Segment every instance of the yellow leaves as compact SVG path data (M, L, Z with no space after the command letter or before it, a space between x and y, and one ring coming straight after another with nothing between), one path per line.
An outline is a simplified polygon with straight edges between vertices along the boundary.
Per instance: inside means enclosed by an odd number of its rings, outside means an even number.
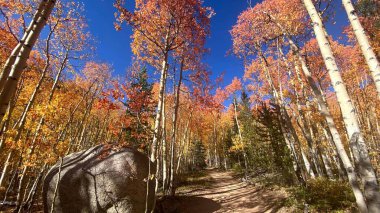
M229 150L231 152L239 152L244 150L245 146L243 142L238 135L235 135L235 137L234 135L232 139L233 143L233 144Z
M57 158L58 159L55 155L50 154L46 156L44 161L46 162L44 163L47 163L51 165L52 165L57 162Z
M62 141L58 142L57 147L56 145L57 154L60 156L64 156L64 155L68 148L70 144L69 143L70 141L68 140L64 140L66 141Z
M28 155L28 159L27 156L24 157L24 159L27 159L27 160L23 162L23 163L24 168L25 166L29 167L33 167L37 165L38 159L39 156L37 154L33 154L29 156Z
M120 25L124 22L133 27L133 33L132 37L133 41L131 45L133 53L141 60L145 61L154 67L159 68L163 59L168 52L174 52L174 55L182 55L186 57L197 57L205 51L204 45L206 38L209 33L209 21L213 13L211 8L203 7L203 2L199 0L160 0L136 1L136 7L133 11L129 11L124 5L125 2L120 0L114 5L118 11L116 18L117 24L115 25L116 29L120 29Z

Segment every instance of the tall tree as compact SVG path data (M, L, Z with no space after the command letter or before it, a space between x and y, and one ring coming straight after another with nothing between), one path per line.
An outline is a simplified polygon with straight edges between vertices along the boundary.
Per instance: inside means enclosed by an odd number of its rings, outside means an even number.
M146 61L151 65L160 70L160 84L158 98L158 105L154 128L153 140L151 148L151 160L155 162L157 154L157 145L160 129L164 91L166 80L166 73L168 70L168 65L170 53L176 54L183 47L191 48L194 52L198 52L205 42L205 38L208 34L209 30L210 9L202 6L202 1L198 0L195 1L191 0L150 0L146 1L140 0L136 1L134 13L124 8L124 0L117 0L115 6L119 12L117 19L119 23L115 27L120 30L120 23L127 22L133 29L133 36L132 49L139 59Z
M374 51L371 45L364 29L361 23L360 22L357 12L354 7L351 0L342 0L345 9L347 14L354 33L356 37L358 43L361 49L367 63L370 69L372 77L376 87L378 97L380 100L380 64Z
M369 212L380 212L380 193L375 173L370 160L367 147L360 129L356 111L353 106L353 104L347 92L345 85L343 81L329 42L324 25L319 14L311 0L302 0L308 12L311 19L315 35L319 45L320 49L322 55L338 100L340 108L342 112L344 121L350 141L355 140L355 135L358 134L357 143L358 145L355 152L360 152L360 156L354 156L359 161L358 165L364 184L365 195ZM367 210L364 205L360 207L362 212L367 212Z
M55 0L43 0L39 5L38 9L26 31L23 37L18 44L13 50L4 67L0 79L0 100L1 104L0 109L0 122L3 118L9 105L10 100L12 99L16 90L17 84L22 73L25 67L31 51L47 21L53 9L56 2Z

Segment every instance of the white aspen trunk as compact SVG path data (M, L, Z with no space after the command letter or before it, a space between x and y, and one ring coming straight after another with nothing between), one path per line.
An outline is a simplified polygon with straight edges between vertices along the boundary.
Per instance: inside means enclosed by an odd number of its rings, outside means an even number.
M81 119L75 128L74 134L71 138L70 142L68 143L70 144L68 149L66 153L66 155L73 151L73 146L77 145L77 141L79 140L78 136L82 131L85 126L86 121L92 109L93 103L99 91L101 91L102 90L98 87L96 87L94 92L92 96L91 97L90 101L87 105L84 113ZM74 152L76 149L78 147L74 147ZM57 142L59 142L58 140Z
M17 134L14 141L18 141L24 129L24 127L27 117L27 115L34 103L41 86L44 80L49 67L50 67L49 45L50 39L53 32L54 31L50 31L46 44L46 57L47 55L46 63L43 69L40 77L31 95L27 104L24 109L24 110L21 115L17 125ZM23 180L23 178L20 179Z
M22 206L22 198L23 200L22 190L23 184L22 184L24 181L25 175L23 175L22 177L21 175L19 182L20 184L18 186L16 200L16 208L15 208L18 213L22 212L20 211L20 207ZM29 182L26 186L25 190L27 190Z
M161 152L160 154L160 150L157 150L156 168L155 179L155 189L154 193L157 194L159 189L160 174L161 170L161 165L160 158L162 154ZM161 144L159 140L158 146L162 145ZM162 143L162 140L161 141Z
M33 91L32 95L31 95L27 104L23 112L22 112L20 121L18 122L17 133L18 135L21 134L25 124L28 112L29 112L33 105L35 100L36 100L37 94L39 91L43 81L44 81L46 73L48 69L50 64L49 60L49 56L48 59L39 79L37 84ZM15 137L18 138L19 138L19 136ZM17 139L16 140L17 142Z
M37 192L39 184L41 181L46 168L47 168L47 164L45 163L43 167L41 169L38 176L34 182L32 187L29 192L28 196L25 202L25 205L27 205L26 210L28 212L30 212L34 202L35 196Z
M25 39L25 41L19 51L18 55L13 64L9 75L5 81L4 85L1 91L0 98L0 120L2 120L8 107L10 101L13 97L17 86L17 83L23 71L27 64L27 60L34 45L38 38L40 33L45 25L48 18L54 7L56 0L44 0L39 4L44 4L44 8L40 15L36 16L32 21L32 24L29 26L31 30L30 31Z
M320 175L317 162L316 154L314 150L313 144L314 144L313 140L312 133L310 130L309 124L307 122L306 117L302 108L300 104L299 97L295 83L291 83L294 88L296 97L297 112L298 111L300 116L296 116L293 112L296 122L301 130L302 133L307 142L308 146L308 150L315 168L318 173L319 177ZM283 53L282 49L277 42L277 48L282 59L285 63L287 68L289 77L293 76L292 75L291 69L289 64L288 61ZM312 178L315 178L315 174L313 166L311 165L307 159L307 157L303 152L302 156L305 162L306 159L305 165L308 172ZM301 89L304 94L304 87L299 75L299 70L297 65L295 65L295 68L299 83L301 84ZM283 97L282 95L282 91L280 91L281 93L281 97Z
M327 138L331 140L335 145L339 153L339 155L343 162L347 172L352 178L352 180L357 180L356 173L351 174L349 171L354 171L351 163L345 150L343 145L338 131L336 127L333 119L330 113L321 90L320 91L316 83L312 77L308 67L305 60L299 52L299 48L289 36L285 30L275 19L271 14L267 14L275 23L282 31L288 40L290 45L292 49L295 53L298 60L301 64L302 70L310 86L319 106L319 112L323 115L325 119L332 137L328 135L326 130L323 128L325 134ZM357 199L364 201L363 194L359 193ZM338 160L337 166L341 173L340 164ZM359 184L354 181L352 186Z
M21 136L22 131L24 130L24 126L27 118L27 115L34 103L38 93L39 92L48 70L50 67L50 42L53 34L58 24L58 20L55 25L51 29L46 40L45 49L46 61L40 77L39 80L36 85L33 92L30 97L28 102L23 112L17 125L18 125L17 130L17 134L15 138L15 141L19 141L18 140ZM35 141L32 142L32 147L34 147L34 145ZM34 152L32 151L31 151L30 155ZM24 178L20 178L21 180Z
M300 164L299 159L297 155L294 143L294 141L298 139L296 136L292 138L291 133L288 132L292 130L293 130L291 123L289 126L290 117L289 117L280 97L273 83L272 78L269 72L268 68L268 64L265 57L262 52L260 48L261 47L255 46L256 50L257 50L261 60L261 64L265 72L265 75L270 86L272 94L274 97L275 102L278 106L279 107L280 115L279 117L281 130L284 136L284 138L293 159L293 166L295 170L296 175L299 181L303 183L305 182L305 178L303 174L301 165ZM285 124L285 126L282 125Z
M214 147L214 167L217 168L219 167L217 147L217 138L216 125L216 121L214 121L213 128L213 140L212 138L214 146L213 149Z
M212 165L212 161L210 153L210 148L207 149L208 161L208 167L211 167ZM194 162L193 160L193 164L194 166Z
M332 156L333 161L335 164L338 170L339 175L339 179L345 178L346 175L343 170L341 166L340 159L336 149L336 144L335 146L334 140L330 131L329 129L329 134L324 126L319 127L321 128L324 134L325 139L326 139L330 146L328 147L335 147L330 150L331 149L328 149L328 153ZM347 153L346 154L347 156Z
M165 93L163 97L162 109L161 114L162 112L162 128L159 132L162 144L161 145L162 149L163 149L163 145L165 142L165 148L166 146L166 109L165 104L166 100ZM155 192L157 194L159 186L160 161L159 157L161 156L157 155L156 169L155 180L156 181ZM164 167L165 165L165 173L168 172L167 171L166 157L167 153L165 149L165 157L163 150L162 150L161 149L161 153L162 165ZM167 174L163 175L165 174L162 174L162 178L163 184L162 188L164 189L164 184L166 187L167 183L164 182L168 180L167 178ZM162 170L162 172L164 172L164 168ZM166 193L164 190L163 193Z
M175 173L174 175L175 169L174 171L175 163L174 161L175 157L175 141L171 141L170 146L170 163L169 172L168 189L168 194L172 196L176 195L175 194L174 177Z
M323 165L324 163L325 168L328 178L332 180L333 178L334 180L334 177L332 171L330 164L331 166L331 164L329 159L324 152L320 155L322 155Z
M293 142L290 142L285 132L284 128L282 124L280 124L281 131L282 131L285 142L292 158L292 163L294 171L299 179L303 177L296 173L299 173L300 169L299 163L298 162L298 158L294 149L294 144L291 143Z
M19 98L21 91L23 91L24 87L24 79L21 79L21 80L18 86L15 96L9 105L7 111L7 117L2 120L1 125L0 134L1 138L0 145L0 151L3 147L4 143L6 139L7 138L5 134L2 134L7 131L10 123L10 119L12 118L13 111L16 104Z
M302 149L301 150L301 155L303 159L306 169L307 173L309 174L311 178L315 178L315 174L311 167L311 165L307 157Z
M317 86L306 64L305 59L301 57L297 47L296 52L297 50L298 57L301 63L303 72L306 77L314 95L317 100L319 107L319 112L323 115L325 119L330 132L337 151L337 153L342 161L348 176L350 184L354 193L358 207L362 212L366 212L367 207L366 206L363 194L360 189L358 182L357 175L345 149L338 131L332 116L331 115L327 105L324 100L323 96ZM338 161L336 166L340 167L340 163ZM292 41L293 47L296 47Z
M80 148L78 149L82 149L84 148L82 143L84 139L87 132L88 124L88 122L85 122L83 126L82 131L80 135L79 139L77 143L77 146Z
M165 98L166 84L168 65L168 53L166 53L163 60L161 73L160 80L159 94L158 101L157 112L154 126L154 130L153 139L150 151L150 161L156 164L156 169L155 173L149 169L149 176L153 175L156 184L155 186L154 197L153 206L155 206L157 197L156 197L158 189L158 185L159 181L158 177L159 173L158 150L159 137L165 137L166 132L164 124L162 125L163 121L162 116L165 120ZM148 196L148 188L147 190L147 198ZM152 213L153 213L154 209L152 209Z
M187 122L183 136L182 140L181 141L179 149L179 154L177 162L176 174L178 174L182 158L182 155L183 157L185 151L184 150L186 147L186 143L185 145L188 135L189 129L189 125L192 117L193 109L192 109L190 113L190 115L187 121ZM186 163L186 160L185 161Z
M47 105L46 103L45 111L48 108L54 95L58 82L63 71L66 65L68 58L69 51L67 50L66 50L64 59L56 76L49 95ZM32 144L34 144L38 136L39 132L43 125L45 120L45 113L44 113L41 118L35 131L33 139Z
M172 127L171 144L171 149L170 162L171 160L170 169L170 176L169 187L170 195L173 196L175 195L176 186L174 185L175 183L175 150L176 146L175 146L177 135L177 124L179 107L180 99L180 93L183 75L184 63L182 59L180 70L178 83L176 92L175 97L174 108L172 121L173 121Z
M29 35L33 28L33 21L29 23L29 25L24 34L22 38L17 45L12 51L10 56L7 60L5 64L2 72L0 78L0 91L2 91L4 87L7 78L12 68L12 66L17 58L20 51ZM34 15L32 20L36 20L40 17L45 7L45 3L41 2L35 14Z
M371 74L375 84L378 96L378 99L380 99L380 64L371 46L368 38L363 27L362 26L359 20L359 18L356 12L351 0L342 0L345 9L352 28L355 35L358 43L361 49L366 61L368 66L369 66Z
M61 141L67 130L69 126L74 118L76 112L79 108L81 103L85 100L86 97L90 92L93 85L92 84L89 88L78 103L76 105L72 111L70 112L68 121L65 124L63 129L59 135L57 139L57 142ZM33 140L35 140L38 135L38 132L36 132Z
M280 113L280 121L284 123L285 126L281 127L287 137L289 138L290 145L292 150L293 150L294 157L297 163L297 166L298 170L294 172L298 173L297 174L297 176L302 183L305 183L306 179L306 177L303 171L303 168L300 163L300 159L297 156L297 152L295 144L299 145L300 153L302 150L301 144L295 130L291 121L291 118L288 113L286 109L284 104L281 83L280 86L280 91L281 91L280 95L274 85L271 75L268 69L268 63L265 56L264 55L260 49L259 54L262 61L262 65L266 75L268 83L269 83L276 103L279 107ZM308 159L302 157L302 161L306 160ZM303 166L309 163L304 162Z
M243 145L243 154L245 170L245 177L247 180L248 174L248 162L246 153L245 148L241 131L238 118L237 115L237 108L236 97L234 97L234 103L233 101L234 107L234 115L238 130L239 138L241 142Z
M299 127L301 130L302 134L306 140L308 144L308 148L311 158L314 156L311 149L311 145L310 141L311 139L310 135L307 135L304 128L300 123L299 121L300 119L296 119L296 122ZM309 174L311 178L315 178L315 173L309 161L308 161L307 157L303 151L301 151L301 153L303 160L304 161L307 173ZM293 116L296 117L295 113ZM314 163L314 159L311 160L313 160L312 162ZM304 118L300 118L302 119Z
M168 53L166 53L164 57L164 59L162 63L160 80L159 91L158 101L157 112L154 125L154 131L152 144L151 149L150 161L154 162L156 161L157 147L158 139L160 131L161 115L162 108L163 102L163 98L165 91L166 78L166 74L168 66Z
M166 191L168 182L168 178L167 163L167 152L166 135L166 127L165 129L166 124L165 107L165 105L164 104L162 109L163 117L163 129L162 148L162 177L163 181L162 185L163 193L167 193ZM165 96L164 99L165 101Z
M323 176L323 173L321 167L320 167L318 159L319 153L318 145L315 145L315 147L313 143L313 146L311 148L312 153L311 153L313 158L312 158L314 162L313 162L316 168L317 173L319 177ZM315 135L313 128L316 127L309 123L308 125L310 129L311 138L316 138ZM317 144L319 144L322 142L318 139L316 139ZM322 160L323 162L323 159Z
M31 177L30 176L28 182L25 187L23 196L21 197L23 198L21 202L20 203L20 207L18 209L18 213L23 213L24 211L25 206L27 197L27 193L31 190L34 184L35 181L36 180ZM30 190L28 190L30 185L31 185L31 186Z
M9 183L6 191L4 195L3 204L6 200L7 202L8 195L11 190L11 188L13 184L16 180L17 174L18 174L18 170L16 169L14 169L11 179ZM14 167L16 168L20 166L21 164L21 160L19 161L14 163Z
M355 133L359 134L358 145L363 155L364 156L360 159L362 162L359 169L364 185L365 196L367 201L368 211L364 205L358 206L362 212L380 212L380 194L378 185L374 171L369 158L367 147L361 134L356 113L351 100L348 94L334 57L321 19L312 1L313 0L303 0L305 6L310 16L313 23L314 32L316 36L321 52L323 58L335 91L341 111L343 115L343 120L345 124L349 138L351 138Z
M4 164L0 179L0 187L2 187L4 183L6 175L7 175L9 166L10 165L10 161L13 156L13 152L14 152L12 148L8 154L7 158Z

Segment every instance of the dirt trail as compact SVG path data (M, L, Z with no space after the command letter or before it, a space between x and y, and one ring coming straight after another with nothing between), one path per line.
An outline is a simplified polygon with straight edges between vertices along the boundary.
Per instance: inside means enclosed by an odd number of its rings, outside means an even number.
M229 172L223 172L215 170L208 170L208 174L212 179L209 186L199 189L184 191L181 193L180 212L187 213L209 213L213 212L220 213L232 212L237 213L250 213L273 212L287 212L286 208L282 208L282 204L286 197L285 193L281 191L271 191L258 186L250 185L241 181L237 178L233 177L233 173Z

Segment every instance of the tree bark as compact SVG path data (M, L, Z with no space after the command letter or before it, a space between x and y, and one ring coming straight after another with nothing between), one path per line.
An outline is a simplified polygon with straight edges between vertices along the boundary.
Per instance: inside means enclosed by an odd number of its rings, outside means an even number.
M166 134L166 127L165 129L166 124L165 107L165 105L163 104L162 110L163 116L162 114L163 119L162 144L162 183L163 181L162 186L163 193L167 193L168 178L167 161L167 153ZM165 96L164 98L164 102L165 102Z
M32 21L25 32L22 38L17 45L13 50L10 56L7 60L5 64L2 72L0 78L0 91L2 91L4 87L6 80L12 68L12 66L17 58L20 51L33 28L33 21ZM34 16L33 15L33 20L37 20L41 15L45 7L45 3L41 2Z
M150 160L153 162L157 161L156 160L157 150L157 146L160 130L160 126L162 113L163 97L165 92L166 76L167 71L168 67L168 53L166 52L164 56L164 58L162 62L161 72L159 90L158 103L156 116L154 126L154 130L153 139L151 147L151 151Z
M378 99L380 99L380 64L371 46L368 38L364 29L361 24L359 20L359 18L353 5L351 0L342 0L344 7L349 19L352 28L358 43L361 49L366 61L368 66L369 66L371 74L375 84L378 96Z
M305 6L310 16L313 23L314 32L316 36L321 52L323 58L335 91L341 111L343 115L343 119L350 139L355 133L359 133L358 144L363 153L360 166L359 170L364 183L364 188L368 209L366 209L364 205L358 206L362 212L380 212L380 193L374 170L371 164L367 148L360 130L356 113L341 76L337 65L321 19L320 16L311 0L303 0Z
M17 83L23 71L27 64L26 63L31 51L41 32L54 7L56 0L43 0L40 4L44 4L42 11L38 10L36 15L33 19L27 31L29 31L26 36L25 41L21 46L15 49L20 48L17 57L12 65L9 76L5 80L3 88L1 88L0 101L0 120L2 120L8 107L10 101L13 97L17 86ZM12 62L12 58L8 61ZM5 75L6 74L5 70L3 71Z
M237 115L237 108L236 97L234 97L233 106L234 104L234 116L238 130L239 138L241 142L243 145L243 154L245 170L245 179L249 178L248 177L248 164L247 155L245 150L245 146L244 144L242 135L240 127L239 122Z
M175 155L176 151L175 150L175 146L177 135L177 124L179 107L180 99L180 94L183 75L184 64L184 60L182 58L181 64L178 83L176 90L174 105L173 118L172 117L173 122L172 126L171 145L171 149L170 162L171 160L170 169L170 176L169 187L170 195L173 196L175 195L176 186L174 185L175 183L175 158L176 160Z

